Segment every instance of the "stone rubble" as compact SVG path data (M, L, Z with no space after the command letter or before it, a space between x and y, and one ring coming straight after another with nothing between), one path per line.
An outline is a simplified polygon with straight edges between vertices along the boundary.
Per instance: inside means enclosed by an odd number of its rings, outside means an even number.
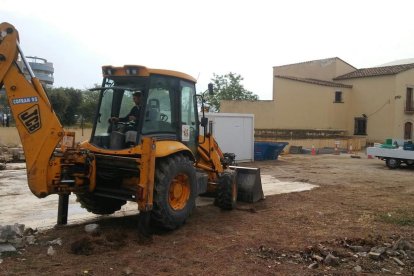
M294 252L281 252L274 248L270 248L262 245L257 249L249 248L246 250L245 254L278 264L283 263L289 263L302 264L309 269L317 270L322 269L325 271L334 271L338 269L350 268L350 274L357 273L370 273L399 274L412 273L414 265L414 247L412 242L403 238L398 239L394 236L390 236L391 242L383 242L383 237L369 237L369 239L356 239L352 240L344 239L338 239L317 244L316 246L309 246L298 254Z
M84 228L85 232L91 235L99 235L100 231L100 226L97 224L86 224Z
M318 262L315 262L311 263L308 267L309 269L313 269L318 268L319 265Z
M47 242L47 245L52 245L50 246L57 245L61 246L62 244L63 243L61 238L57 238L57 239Z
M362 267L358 265L353 268L355 272L360 273L358 272L362 272Z
M36 237L34 235L30 235L25 237L26 239L27 244L32 245L36 244Z
M54 256L56 253L55 249L51 246L50 245L47 251L47 255L52 256Z
M25 161L25 157L24 153L23 148L19 147L15 148L6 147L4 146L0 146L0 170L4 170L7 169L7 163L16 162L23 162Z
M9 241L11 241L15 239L23 236L25 225L16 223L13 225L9 225L1 226L0 224L0 243L5 243Z
M403 266L405 265L402 261L395 257L390 258L393 259L398 265Z
M17 252L17 250L13 245L6 243L2 244L0 244L0 253L12 253Z
M325 264L329 266L338 266L339 264L339 258L329 253L325 258L324 261Z
M313 256L312 254L312 258L317 261L320 262L324 261L324 258L316 254L314 254Z
M385 268L382 268L381 271L383 273L391 273L391 271Z
M371 252L368 253L368 255L371 259L376 260L380 260L381 258L381 253L371 251Z
M394 250L407 250L414 251L414 245L408 241L402 238L400 238L394 245L392 248Z
M18 249L22 249L28 245L35 244L36 240L35 234L37 233L37 230L33 230L32 228L26 228L25 230L25 225L16 223L13 225L0 225L0 253L17 253Z

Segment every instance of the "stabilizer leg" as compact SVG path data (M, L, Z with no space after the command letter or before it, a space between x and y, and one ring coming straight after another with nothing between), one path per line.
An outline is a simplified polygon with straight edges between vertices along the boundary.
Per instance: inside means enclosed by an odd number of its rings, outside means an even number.
M150 223L151 217L151 212L149 211L140 211L138 218L138 233L140 242L143 243L151 242L152 240L152 232Z
M57 225L65 225L67 224L68 214L69 194L59 194L58 209Z

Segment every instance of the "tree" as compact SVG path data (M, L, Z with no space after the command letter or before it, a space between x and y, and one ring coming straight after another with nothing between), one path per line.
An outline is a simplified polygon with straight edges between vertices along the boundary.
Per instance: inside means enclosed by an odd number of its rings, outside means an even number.
M257 95L245 89L241 83L243 77L237 73L229 72L228 74L222 75L217 75L213 73L212 81L214 86L214 95L205 95L206 102L210 105L210 111L220 111L220 100L246 100L255 101L259 99Z
M2 109L8 106L8 100L6 95L0 95L0 106Z
M48 97L50 101L54 111L61 122L62 122L64 112L65 112L67 107L69 104L69 99L66 97L68 96L59 90L64 88L57 89L53 88L50 88L46 89Z
M87 123L93 123L95 116L96 111L99 97L99 91L86 91L82 93L83 99L82 104L80 107L80 113L83 117L84 121Z
M82 91L77 89L71 88L66 88L61 87L57 88L51 88L47 89L47 93L54 110L63 125L68 126L74 125L77 121L77 119L80 107L82 104L83 97L82 96Z
M70 88L65 90L65 92L69 100L69 105L68 105L64 114L63 121L65 125L75 125L79 116L80 107L82 104L83 99L82 95L82 91L72 88Z

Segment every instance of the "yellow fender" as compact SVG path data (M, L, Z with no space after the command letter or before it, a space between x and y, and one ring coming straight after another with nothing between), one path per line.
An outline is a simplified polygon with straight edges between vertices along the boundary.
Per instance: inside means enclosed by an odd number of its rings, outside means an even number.
M191 150L186 146L180 142L176 141L157 141L156 144L156 148L155 157L158 158L164 157L180 152L186 152L191 157L194 162L195 158Z

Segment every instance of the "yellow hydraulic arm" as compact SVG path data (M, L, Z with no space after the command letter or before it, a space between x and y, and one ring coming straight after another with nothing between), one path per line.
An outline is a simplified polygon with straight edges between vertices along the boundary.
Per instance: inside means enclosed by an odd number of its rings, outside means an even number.
M0 85L5 88L8 100L25 153L28 182L31 191L38 197L44 197L52 193L69 193L84 188L85 185L93 187L95 169L93 157L83 151L74 148L74 133L65 133L54 111L42 86L39 81L34 75L20 48L18 31L9 23L0 23ZM16 62L19 54L30 75L30 81L26 79ZM61 141L60 151L55 149ZM71 168L78 167L75 171Z

